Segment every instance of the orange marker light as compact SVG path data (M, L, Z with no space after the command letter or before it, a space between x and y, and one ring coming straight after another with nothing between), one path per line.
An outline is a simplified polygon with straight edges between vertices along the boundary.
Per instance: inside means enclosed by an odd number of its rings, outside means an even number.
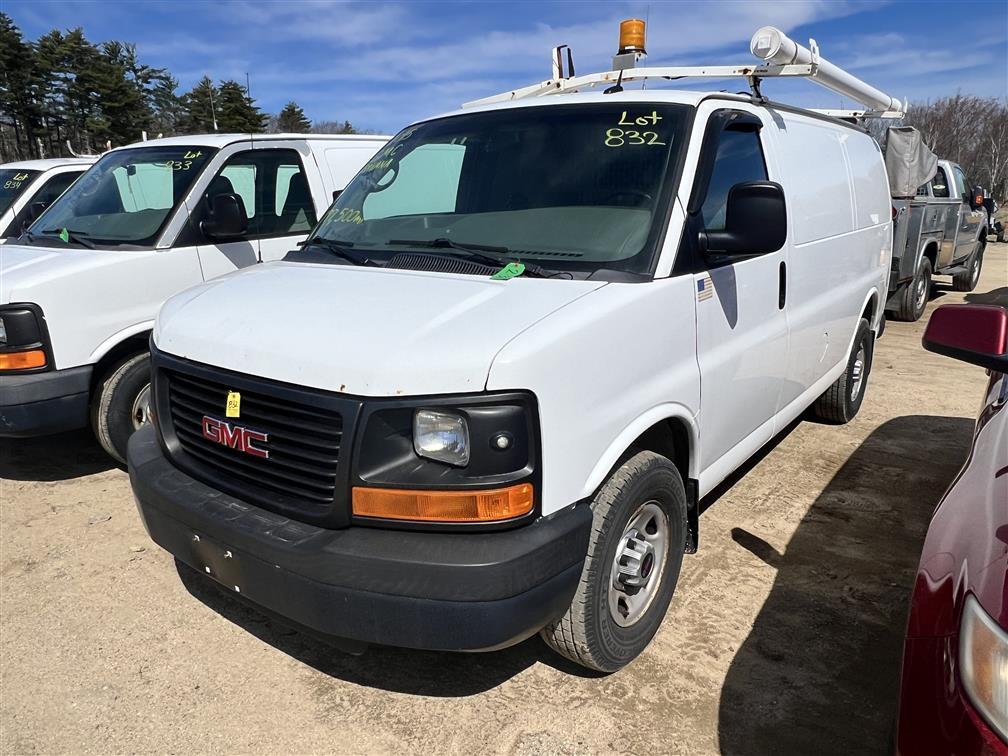
M645 29L646 25L644 20L639 19L628 19L620 22L619 48L618 53L620 55L633 52L646 53L645 47L646 37Z
M534 490L532 484L524 483L504 488L470 491L428 491L354 487L352 494L352 511L355 516L427 522L464 523L471 522L492 522L513 519L531 512L534 504Z
M46 364L46 356L44 351L40 349L16 352L0 352L0 370L20 370L44 367Z

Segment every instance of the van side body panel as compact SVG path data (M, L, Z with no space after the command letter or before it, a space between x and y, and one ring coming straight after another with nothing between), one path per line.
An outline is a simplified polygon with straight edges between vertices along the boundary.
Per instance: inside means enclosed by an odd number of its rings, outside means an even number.
M699 375L695 355L695 315L691 276L679 276L643 284L612 283L567 305L513 338L497 354L490 369L487 388L493 390L521 387L536 394L540 413L543 482L542 513L548 515L592 495L632 440L662 417L679 417L692 425L699 408Z

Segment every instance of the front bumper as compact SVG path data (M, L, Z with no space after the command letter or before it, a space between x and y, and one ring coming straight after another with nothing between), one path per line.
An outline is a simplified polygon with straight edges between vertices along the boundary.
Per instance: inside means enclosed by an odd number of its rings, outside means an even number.
M134 433L128 448L129 474L140 514L151 538L181 561L262 608L320 634L368 643L436 650L487 650L509 646L528 637L565 612L578 584L589 542L592 517L588 505L580 505L514 530L488 533L415 532L364 527L328 529L289 519L213 489L176 468L165 457L152 426Z
M0 437L25 437L46 435L85 427L88 423L89 393L93 366L88 365L69 369L19 375L0 376Z

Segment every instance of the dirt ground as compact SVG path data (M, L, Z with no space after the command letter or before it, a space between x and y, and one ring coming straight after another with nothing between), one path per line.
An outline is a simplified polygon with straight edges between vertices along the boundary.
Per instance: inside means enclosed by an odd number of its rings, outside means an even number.
M699 554L686 557L679 589L656 640L637 662L610 677L586 674L553 654L536 638L501 653L462 655L373 648L361 657L348 656L270 622L199 581L186 589L168 555L149 542L137 516L125 472L112 466L87 433L0 444L0 750L4 753L104 752L575 753L883 753L894 711L907 600L929 514L965 458L985 379L984 371L924 352L919 345L926 318L915 325L891 322L877 349L867 397L857 420L845 427L799 422L704 504ZM964 296L940 284L932 303L1008 301L1008 245L990 243L978 292Z

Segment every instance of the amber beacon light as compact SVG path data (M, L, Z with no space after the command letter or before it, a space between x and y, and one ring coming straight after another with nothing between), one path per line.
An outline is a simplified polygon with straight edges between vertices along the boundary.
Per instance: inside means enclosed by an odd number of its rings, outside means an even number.
M457 491L412 490L354 487L352 495L352 508L354 516L423 522L468 523L504 521L520 517L532 511L534 500L533 485L526 483L503 488L481 490Z
M628 19L620 22L619 47L618 54L635 53L646 54L645 46L646 36L645 31L646 25L644 20L638 19Z

